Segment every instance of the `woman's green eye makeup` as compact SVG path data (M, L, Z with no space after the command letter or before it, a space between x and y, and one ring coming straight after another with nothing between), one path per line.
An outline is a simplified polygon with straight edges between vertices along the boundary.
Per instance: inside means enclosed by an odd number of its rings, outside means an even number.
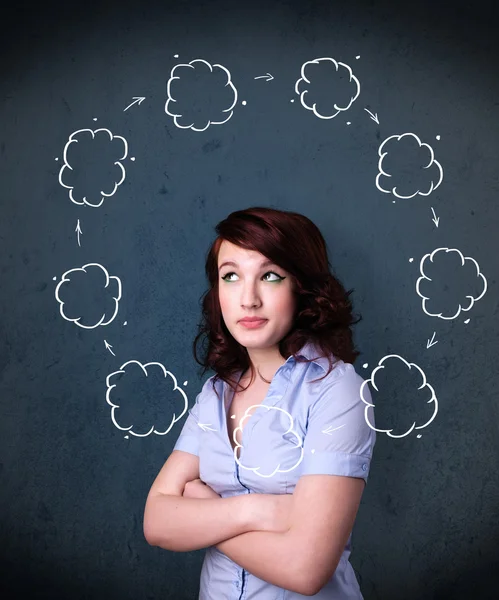
M276 272L270 271L263 275L263 277L267 277L265 276L272 274L279 278L278 279L273 281L269 281L272 283L278 283L286 278L284 277L279 276ZM230 273L225 274L221 279L229 283L231 282L226 279L229 275L231 275L236 274L232 272L228 272Z

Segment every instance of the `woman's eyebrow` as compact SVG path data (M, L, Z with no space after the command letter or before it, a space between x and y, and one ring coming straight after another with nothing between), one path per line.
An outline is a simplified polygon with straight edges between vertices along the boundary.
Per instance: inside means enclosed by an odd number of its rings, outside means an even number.
M264 267L273 265L277 266L275 263L270 260L265 260L259 265L259 269ZM220 270L223 266L227 265L231 266L238 267L237 263L233 261L225 261L219 266L218 270Z

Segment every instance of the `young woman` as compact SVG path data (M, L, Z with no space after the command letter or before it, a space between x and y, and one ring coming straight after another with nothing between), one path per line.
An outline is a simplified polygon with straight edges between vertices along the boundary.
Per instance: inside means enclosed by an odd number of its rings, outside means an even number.
M359 354L353 347L351 328L354 322L349 294L330 272L326 243L318 228L302 214L260 207L233 212L215 228L218 235L207 256L206 271L210 287L203 300L204 321L193 345L196 361L217 373L206 381L196 399L173 450L151 487L145 506L144 533L149 544L170 550L185 551L207 548L201 573L199 600L295 600L309 595L319 599L350 600L363 598L349 559L352 529L369 472L376 437L373 409L367 385L360 395L362 380L352 365ZM201 335L207 335L208 343L202 362L196 356L196 344Z

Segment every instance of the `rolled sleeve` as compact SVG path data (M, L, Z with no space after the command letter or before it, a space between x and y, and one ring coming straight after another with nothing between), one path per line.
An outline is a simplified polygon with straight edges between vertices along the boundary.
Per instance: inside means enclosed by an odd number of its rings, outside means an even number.
M338 372L325 387L309 409L309 421L303 445L304 455L301 474L323 474L347 476L361 478L367 483L376 437L374 415L370 392L367 385L363 386L361 398L361 387L364 380L356 372L352 364L346 363L338 368Z
M202 429L199 427L201 406L206 400L211 388L212 377L204 383L201 391L196 397L195 403L192 408L188 410L188 416L186 420L175 444L173 450L179 450L199 456L199 437Z

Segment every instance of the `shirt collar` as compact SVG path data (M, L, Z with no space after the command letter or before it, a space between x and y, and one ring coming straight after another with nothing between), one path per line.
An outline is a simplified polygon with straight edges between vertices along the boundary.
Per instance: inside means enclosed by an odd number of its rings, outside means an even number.
M302 347L297 353L298 354L313 362L322 368L326 373L329 368L329 361L326 357L321 356L321 351L318 345L310 341L306 343Z
M319 347L313 342L309 341L310 342L305 343L296 354L300 355L318 365L326 374L329 368L329 362L327 358L320 355L321 351ZM218 380L218 386L225 386L225 384L222 380ZM291 361L296 362L293 356L290 356L286 362ZM237 372L240 376L241 371ZM334 363L334 356L333 361Z

